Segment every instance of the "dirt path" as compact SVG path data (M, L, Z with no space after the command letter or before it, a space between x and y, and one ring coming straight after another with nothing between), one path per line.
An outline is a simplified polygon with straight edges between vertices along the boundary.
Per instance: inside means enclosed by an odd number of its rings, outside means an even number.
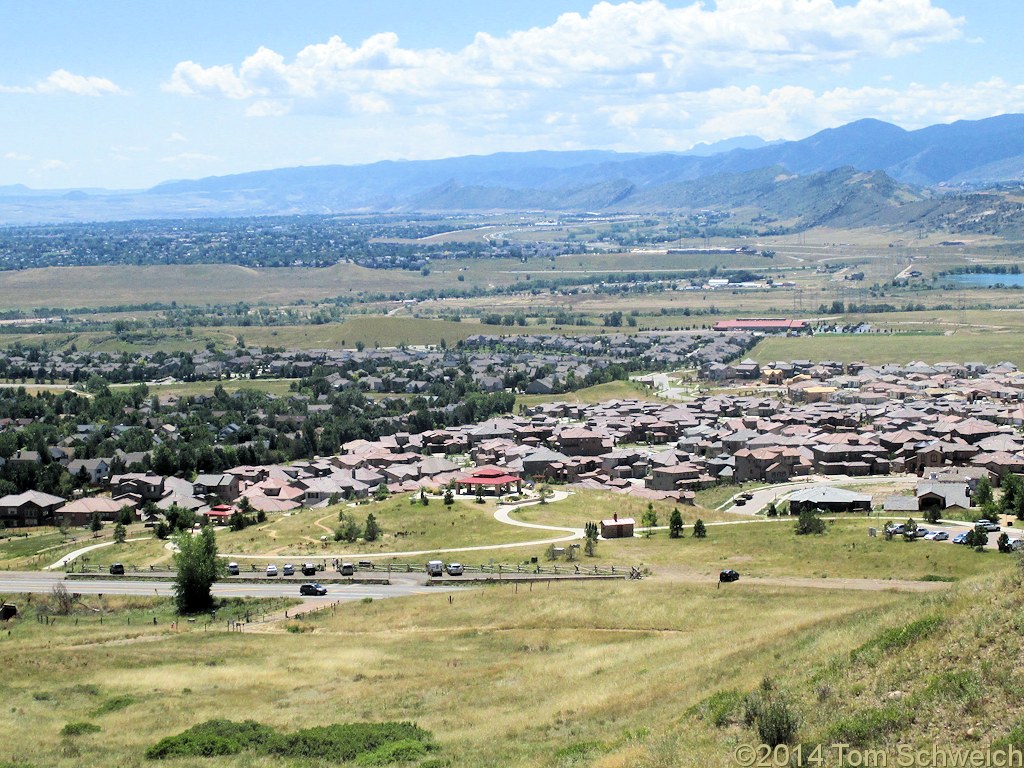
M940 582L863 578L828 578L759 576L743 576L740 581L726 586L735 589L737 584L744 585L749 584L782 587L828 589L861 591L937 592L947 589L951 586L951 582ZM660 566L652 578L688 584L698 583L718 585L718 573L704 573L694 570L669 566Z

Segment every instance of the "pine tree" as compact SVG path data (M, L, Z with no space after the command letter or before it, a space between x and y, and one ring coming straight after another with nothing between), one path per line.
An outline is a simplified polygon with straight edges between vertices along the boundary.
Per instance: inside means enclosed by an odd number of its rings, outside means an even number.
M674 508L669 519L669 534L670 538L681 538L683 533L684 523L681 514L677 508Z

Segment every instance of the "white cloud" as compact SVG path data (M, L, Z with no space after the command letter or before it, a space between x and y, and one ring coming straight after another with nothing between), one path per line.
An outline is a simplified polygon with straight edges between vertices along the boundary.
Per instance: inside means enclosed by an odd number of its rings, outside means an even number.
M74 74L64 69L58 69L51 73L48 77L32 86L8 86L0 85L0 93L21 94L66 94L90 96L117 95L124 95L124 91L109 79L96 76L87 76Z
M61 68L52 73L44 80L37 84L35 88L37 92L50 94L61 93L90 96L113 95L123 95L124 91L110 80L102 77L77 75Z
M166 141L172 143L182 143L188 141L185 135L178 131L174 131L167 137Z
M3 158L6 160L23 162L32 161L32 156L22 153L13 151L4 152Z
M354 48L338 37L302 49L292 60L262 46L237 66L226 64L205 67L193 61L179 62L163 89L173 93L256 101L248 113L255 116L281 115L294 108L361 113L414 111L424 105L484 99L498 101L511 110L528 106L548 92L564 102L599 93L640 96L721 87L732 79L818 66L843 67L860 58L901 56L931 44L960 38L963 21L925 0L860 0L852 5L837 5L835 0L720 0L712 10L699 3L671 10L658 0L596 4L587 15L565 13L549 26L513 32L503 38L479 33L469 45L458 51L402 48L394 33L376 34Z

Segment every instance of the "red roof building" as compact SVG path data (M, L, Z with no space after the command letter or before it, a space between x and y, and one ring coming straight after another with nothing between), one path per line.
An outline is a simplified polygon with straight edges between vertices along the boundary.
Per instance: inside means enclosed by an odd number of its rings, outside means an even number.
M457 477L455 481L457 492L481 495L486 492L497 496L512 492L521 493L521 478L510 473L507 468L492 466L483 466L477 468L468 474Z
M803 332L808 330L808 323L804 320L793 320L782 318L748 318L733 320L723 320L716 323L714 327L715 331L753 331L787 333L792 332Z

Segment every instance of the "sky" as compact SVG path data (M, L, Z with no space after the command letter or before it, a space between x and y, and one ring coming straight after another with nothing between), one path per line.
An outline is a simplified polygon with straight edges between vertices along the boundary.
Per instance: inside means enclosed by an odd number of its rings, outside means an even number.
M908 128L1024 111L1024 50L1016 40L1024 23L1024 4L1013 0L736 0L609 2L562 0L374 0L173 0L0 0L0 185L21 184L40 189L77 188L143 189L163 181L292 166L427 159L504 151L598 149L632 152L675 151L742 135L791 140L862 118L877 118Z

